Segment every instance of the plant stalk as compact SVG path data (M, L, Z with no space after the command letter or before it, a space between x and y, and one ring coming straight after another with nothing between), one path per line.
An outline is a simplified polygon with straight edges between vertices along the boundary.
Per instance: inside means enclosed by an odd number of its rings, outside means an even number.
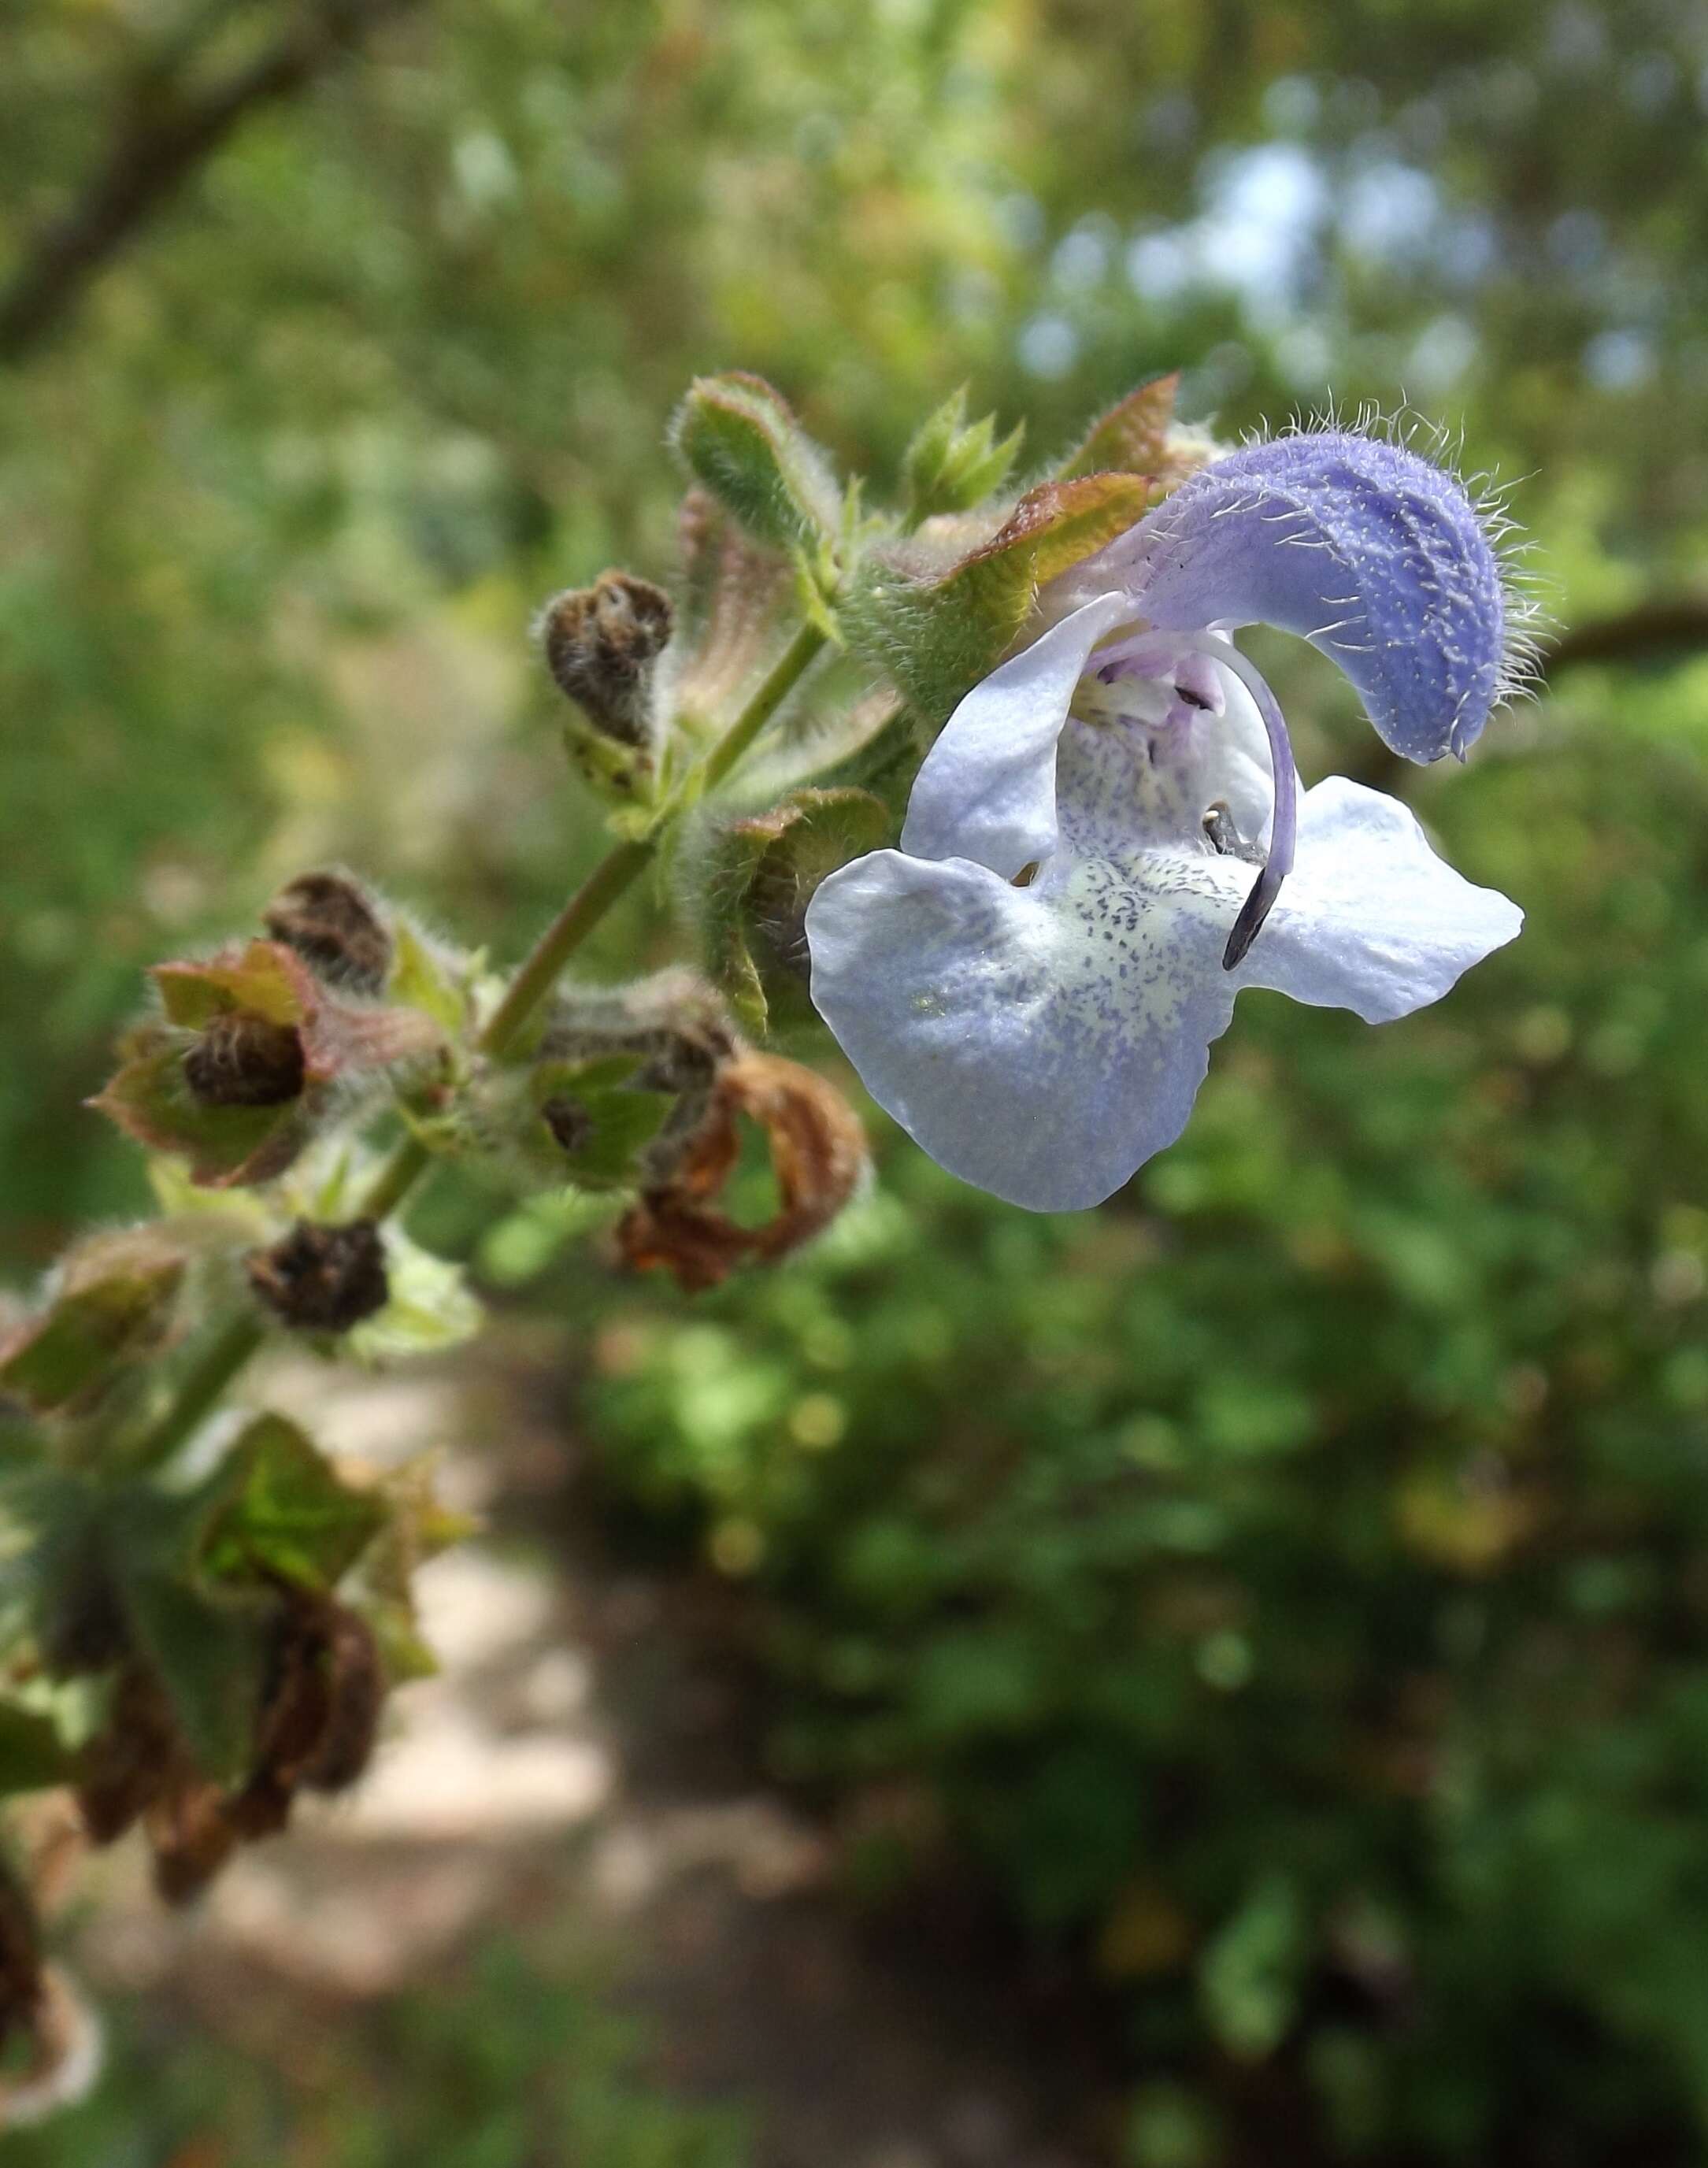
M564 967L650 862L657 848L656 836L615 844L538 938L479 1036L480 1052L498 1057L511 1049L554 987ZM253 1310L234 1315L222 1325L181 1383L172 1401L136 1446L133 1464L147 1466L164 1460L188 1440L265 1342L267 1328ZM732 772L826 643L821 627L804 622L745 707L708 753L697 778L702 793L713 789ZM359 1216L382 1221L395 1213L432 1163L432 1154L413 1135L403 1138L379 1170L360 1207Z

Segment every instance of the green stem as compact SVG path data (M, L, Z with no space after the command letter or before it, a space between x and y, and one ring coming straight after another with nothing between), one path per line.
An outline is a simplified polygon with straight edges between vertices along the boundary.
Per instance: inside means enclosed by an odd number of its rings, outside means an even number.
M236 1313L225 1320L179 1385L172 1400L159 1421L146 1432L129 1457L130 1466L148 1468L167 1459L193 1434L266 1339L265 1328L258 1312L252 1309Z
M538 940L480 1035L480 1051L496 1057L509 1050L555 986L565 964L650 863L658 846L656 837L614 845ZM166 1459L190 1437L264 1342L267 1332L259 1314L250 1309L225 1320L180 1384L168 1407L137 1444L134 1462L145 1467ZM825 633L813 623L804 624L735 720L711 748L699 770L699 789L709 792L735 768L825 644ZM432 1163L432 1154L415 1136L404 1137L379 1169L361 1204L358 1216L382 1221L396 1210Z
M741 759L826 643L827 635L820 626L809 620L803 624L735 722L709 751L699 777L703 791L715 789Z

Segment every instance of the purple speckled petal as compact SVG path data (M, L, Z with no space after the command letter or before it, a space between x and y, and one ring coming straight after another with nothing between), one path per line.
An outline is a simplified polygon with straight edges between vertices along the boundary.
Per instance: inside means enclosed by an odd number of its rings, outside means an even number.
M1477 511L1457 479L1400 444L1332 429L1283 438L1234 453L1207 466L1135 527L1074 571L1070 592L1086 595L1125 583L1152 626L1182 630L1266 623L1309 639L1341 667L1360 693L1373 725L1392 750L1418 763L1464 753L1483 730L1500 687L1508 625L1500 568Z
M1518 935L1524 915L1509 898L1467 881L1435 853L1411 810L1392 799L1341 778L1330 778L1306 794L1302 802L1295 869L1259 941L1233 975L1235 985L1270 987L1309 1004L1347 1007L1373 1024L1402 1017L1443 996L1465 970Z
M965 859L928 861L885 850L837 871L819 888L808 912L814 1001L873 1096L946 1169L1013 1203L1040 1212L1084 1209L1101 1201L1182 1130L1207 1067L1207 1045L1231 1021L1234 981L1221 970L1221 948L1250 869L1236 862L1157 849L1141 860L1138 876L1105 858L1064 861L1064 878L1044 889L1020 889Z
M1057 846L1055 748L1079 680L1095 642L1134 613L1130 599L1113 593L1096 598L1058 624L968 693L949 718L915 778L901 840L903 850L921 859L963 857L1010 879L1030 862L1047 857Z

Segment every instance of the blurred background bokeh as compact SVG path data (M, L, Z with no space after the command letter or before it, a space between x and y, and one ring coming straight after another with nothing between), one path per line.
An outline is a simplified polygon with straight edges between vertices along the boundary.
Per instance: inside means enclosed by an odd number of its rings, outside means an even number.
M1528 931L1434 1011L1387 1029L1249 996L1184 1140L1098 1214L1034 1220L957 1186L875 1117L877 1188L814 1255L696 1299L617 1275L564 1214L440 1185L416 1229L473 1258L580 1455L583 1510L699 1606L743 1682L743 1752L830 1846L840 1916L953 1903L997 1924L979 1968L1084 2013L1093 2105L1027 2156L1181 2168L1304 2163L1686 2164L1708 2147L1708 20L1693 0L8 0L0 26L0 1277L23 1285L79 1223L146 1209L137 1156L82 1106L148 962L237 924L305 864L342 858L510 956L596 845L525 634L538 598L614 563L667 577L678 488L660 432L691 375L735 365L773 380L842 465L883 487L919 416L963 380L1043 458L1133 382L1179 366L1183 412L1229 434L1297 411L1409 402L1506 481L1565 639L1540 701L1489 731L1467 770L1392 776L1329 667L1284 642L1260 643L1315 773L1333 763L1403 789L1464 871L1524 903ZM135 2011L96 2107L9 2148L52 2168L693 2166L796 2158L744 2120L653 2098L587 1995L505 1946L439 1989L383 2001L311 2075ZM607 975L676 953L666 919L639 901L591 952ZM915 2136L907 2168L980 2168L976 2144Z

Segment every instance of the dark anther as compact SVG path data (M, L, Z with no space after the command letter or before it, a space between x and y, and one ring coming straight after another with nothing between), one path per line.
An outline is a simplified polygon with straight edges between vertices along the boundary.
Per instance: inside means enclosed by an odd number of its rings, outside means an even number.
M1191 708L1202 711L1209 711L1211 703L1187 684L1177 683L1173 688L1177 699Z
M384 1241L373 1220L358 1220L338 1227L300 1220L289 1235L268 1249L253 1253L247 1262L247 1276L257 1297L292 1330L345 1332L385 1307L389 1294Z

